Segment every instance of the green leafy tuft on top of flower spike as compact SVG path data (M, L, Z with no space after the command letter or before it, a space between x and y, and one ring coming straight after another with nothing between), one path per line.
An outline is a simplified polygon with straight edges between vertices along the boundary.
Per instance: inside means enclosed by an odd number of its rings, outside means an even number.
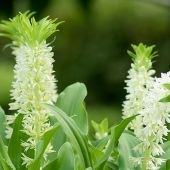
M20 13L15 17L13 18L8 21L3 20L0 24L0 32L1 30L0 36L10 38L12 41L13 39L13 44L11 45L18 46L22 44L27 44L34 47L35 43L40 43L45 40L55 32L58 31L57 28L58 25L62 23L63 22L56 22L57 19L49 19L49 17L46 17L38 21L36 21L34 17L33 18L34 12L30 12L28 11L24 13Z
M131 52L132 51L127 51L130 56L131 56L134 63L138 68L142 66L144 66L148 69L150 69L152 66L151 60L157 56L157 52L155 51L156 52L152 52L154 47L155 47L154 45L150 46L147 46L142 43L138 44L140 45L133 45L133 44L131 45L135 53Z

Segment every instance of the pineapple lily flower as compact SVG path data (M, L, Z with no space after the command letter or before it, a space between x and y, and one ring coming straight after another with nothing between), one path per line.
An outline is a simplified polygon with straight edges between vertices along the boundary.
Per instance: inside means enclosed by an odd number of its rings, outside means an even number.
M13 101L10 105L10 110L14 110L16 114L21 113L24 115L23 122L24 131L29 137L26 142L21 143L25 150L23 154L23 164L29 165L31 162L31 158L28 158L26 154L29 149L33 150L43 134L50 128L50 124L48 118L50 113L43 105L44 103L53 104L57 99L56 79L53 74L53 61L54 63L52 48L46 41L47 38L55 32L57 31L57 27L61 22L56 23L56 19L52 20L48 19L48 17L44 18L37 22L34 18L33 13L28 12L24 13L21 13L8 21L3 21L0 25L0 36L6 37L12 40L11 46L13 55L15 55L16 59L16 64L14 70L14 81L12 85L11 96ZM8 127L7 130L7 137L10 138L12 131L11 126L16 116L14 115L12 116L7 116ZM52 146L49 145L43 157L46 158L47 154L53 152Z
M170 94L168 84L170 84L170 72L166 73L162 73L160 78L154 78L154 82L151 84L147 94L145 96L143 100L143 108L139 113L139 114L142 118L142 122L143 128L139 128L135 130L135 133L137 137L141 140L140 144L136 146L135 150L148 156L143 157L144 161L143 169L145 168L149 170L152 170L159 169L161 164L166 160L159 158L164 152L160 144L163 144L169 131L166 125L168 123L170 123L170 103L165 101L167 96Z
M143 107L143 100L149 88L149 85L152 84L153 80L152 76L155 72L155 70L151 69L152 67L152 60L154 56L155 58L155 53L151 54L154 46L148 47L147 47L141 43L139 46L133 45L132 46L135 52L135 54L129 51L128 50L128 54L132 57L133 63L131 64L131 68L128 72L127 80L125 82L127 86L125 88L127 92L126 99L123 104L123 118L126 118L140 113L138 112L141 111ZM141 122L141 118L139 116L130 124L130 128L134 130L137 128L141 128L142 127L138 127L140 122Z
M129 71L128 79L125 81L127 85L126 89L127 91L126 101L123 104L123 119L136 114L140 114L134 119L128 127L133 130L137 138L142 142L134 148L138 152L141 154L141 158L130 158L136 165L140 165L143 170L153 170L158 169L164 160L156 157L163 154L163 150L160 145L163 141L163 136L167 136L168 130L165 125L166 121L169 122L168 111L168 104L162 103L159 100L164 97L168 94L168 90L163 86L164 83L168 83L169 72L167 75L162 74L162 78L153 78L152 75L156 72L150 68L152 68L152 58L155 57L155 53L152 52L154 46L148 47L140 43L139 46L132 45L135 52L136 53L128 52L131 57L132 55L133 62Z

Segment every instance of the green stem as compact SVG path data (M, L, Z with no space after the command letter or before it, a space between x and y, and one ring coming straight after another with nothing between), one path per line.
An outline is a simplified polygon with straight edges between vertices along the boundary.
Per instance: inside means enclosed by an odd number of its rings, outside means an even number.
M147 164L150 158L150 153L151 155L150 150L150 148L146 149L148 150L145 150L144 154L144 158L142 162L142 169L140 170L147 170Z

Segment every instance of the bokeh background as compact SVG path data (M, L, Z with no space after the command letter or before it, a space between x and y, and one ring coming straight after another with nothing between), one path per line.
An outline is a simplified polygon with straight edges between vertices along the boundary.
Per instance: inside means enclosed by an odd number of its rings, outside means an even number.
M127 72L130 67L131 60L127 53L127 49L131 49L131 44L137 44L141 42L148 45L156 45L155 50L158 51L159 56L153 66L157 71L157 77L162 72L170 71L170 0L81 0L0 0L0 19L6 19L15 16L19 11L23 12L27 10L36 11L36 18L37 20L48 15L52 18L57 18L61 21L64 20L64 24L60 25L60 31L55 34L56 37L53 43L53 49L56 61L54 67L58 83L58 92L62 91L67 86L77 81L86 83L88 91L88 96L86 101L90 119L94 119L99 122L103 117L108 117L110 123L118 123L121 117L121 106L127 92L124 89ZM11 49L3 47L10 41L0 37L0 105L9 113L8 108L10 88L13 77L13 67L15 63L15 58L11 54Z

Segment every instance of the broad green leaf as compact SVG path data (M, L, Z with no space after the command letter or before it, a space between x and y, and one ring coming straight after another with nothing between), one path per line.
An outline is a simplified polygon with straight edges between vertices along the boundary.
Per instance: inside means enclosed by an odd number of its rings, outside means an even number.
M90 145L89 149L90 149L92 160L93 158L93 162L96 162L99 158L103 156L103 152L97 148L92 145Z
M164 154L160 157L167 160L169 160L164 163L162 165L160 169L161 170L169 170L170 168L170 161L169 163L170 157L170 141L169 141L165 142L165 143L161 145L164 151Z
M64 111L73 118L81 130L86 134L88 133L88 127L87 114L85 109L83 105L83 101L87 94L86 89L84 85L80 83L76 83L68 87L59 95L56 105ZM49 157L50 161L55 160L58 153L58 151L62 144L66 142L66 136L61 127L59 127L53 138L51 142L56 152L50 154ZM56 123L57 122L56 118L52 117L51 116L50 120L52 124ZM58 140L59 139L61 140Z
M107 161L113 151L117 146L119 141L119 139L122 134L127 126L136 116L132 116L132 117L127 118L123 120L122 121L121 123L111 128L111 133L109 145L107 147L103 156L96 162L95 167L96 168L100 167L105 161Z
M165 142L165 143L161 145L164 151L164 154L160 157L168 160L169 158L170 160L170 141L169 141Z
M84 169L92 166L90 155L88 148L88 141L86 137L79 129L74 120L67 115L67 114L57 107L50 105L46 105L51 111L51 112L56 118L60 124L61 127L62 125L63 130L70 141L73 148L77 153L80 158L81 162L81 169Z
M23 132L21 132L22 128L22 126L23 114L19 114L16 118L14 122L13 129L13 131L10 141L9 140L8 153L9 155L11 160L15 166L17 170L19 170L21 167L21 158L22 148L21 144L22 140L21 142Z
M43 170L57 170L55 169L60 170L74 170L74 153L72 148L69 142L67 142L63 144L60 149L58 153L57 159L51 162L45 167L44 166Z
M64 132L63 131L62 127L60 125L57 129L57 130L54 135L51 141L52 147L53 145L53 150L55 150L55 152L49 154L48 159L51 161L56 160L56 158L58 154L58 152L60 148L63 144L64 143L66 142L66 136ZM50 123L53 125L57 123L58 123L56 119L56 118L51 116L50 119Z
M122 134L129 123L134 119L136 119L134 118L138 115L134 115L136 116L132 116L121 121L121 123L113 127L112 126L112 130L114 134L113 136L114 140L114 146L117 146L119 141L119 139Z
M119 167L112 162L114 161L108 161L106 165L104 170L119 170Z
M0 163L4 170L16 170L15 166L13 165L12 161L11 161L7 151L7 147L5 146L1 137L0 138Z
M78 127L86 134L88 133L88 120L87 113L85 107L83 103L85 98L87 94L87 91L85 85L82 83L76 83L67 87L59 96L57 100L56 106L63 110L66 114L72 117L75 121Z
M35 156L33 161L31 165L27 168L30 170L39 170L41 165L41 163L43 159L43 155L47 147L56 131L58 127L58 125L54 125L51 129L44 133L44 134L41 139L37 144L35 152Z
M99 150L103 150L105 146L108 142L109 138L109 136L107 136L99 140L93 141L91 141L92 145L99 149Z
M6 142L5 134L6 124L5 114L2 108L0 106L0 135L3 141Z
M139 140L133 135L132 135L129 133L123 133L120 138L119 141L118 149L119 153L119 170L140 170L140 168L138 167L135 168L133 165L133 164L130 159L130 158L134 157L138 157L139 156L138 153L133 150L136 145L139 144Z

